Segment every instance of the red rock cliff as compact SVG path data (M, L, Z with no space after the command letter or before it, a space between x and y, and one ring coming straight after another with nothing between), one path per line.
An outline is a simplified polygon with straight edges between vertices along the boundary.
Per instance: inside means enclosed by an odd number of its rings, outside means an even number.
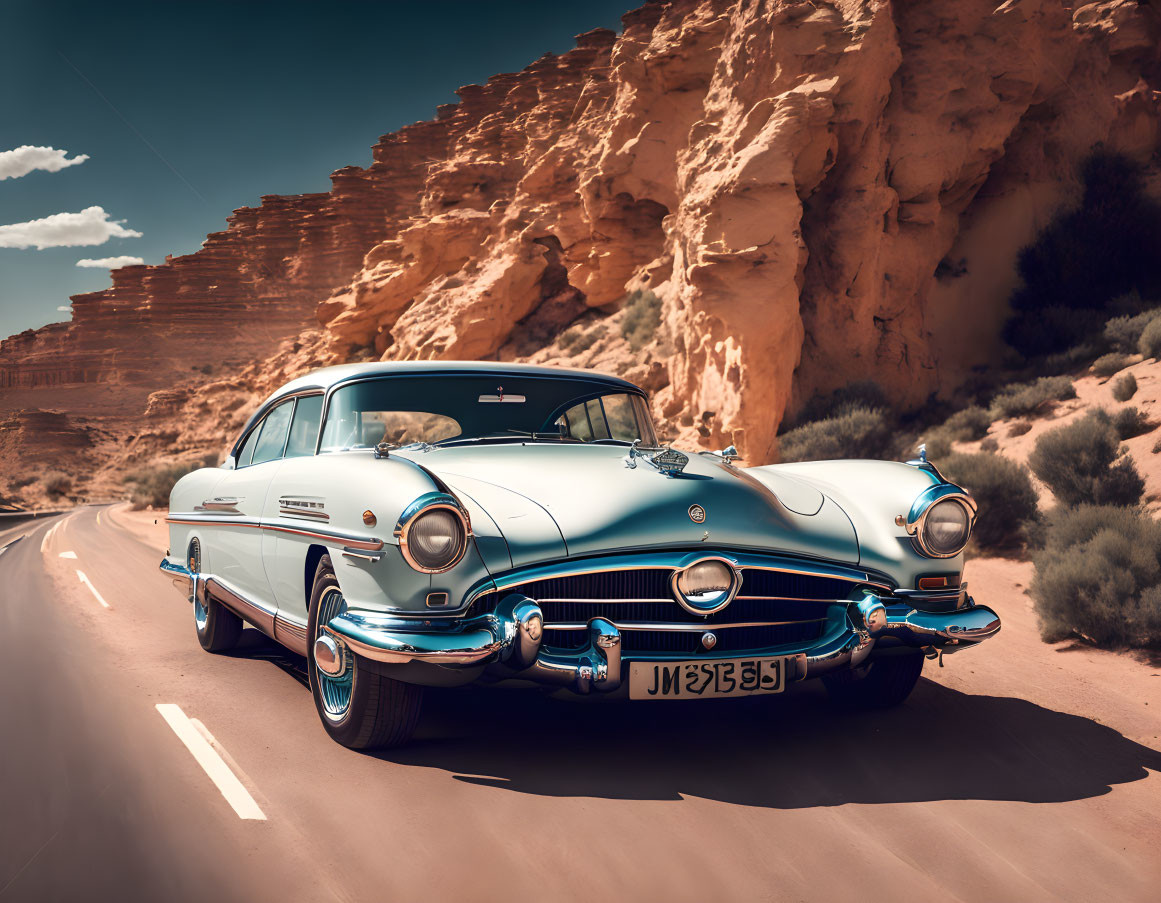
M381 140L369 169L340 169L330 194L266 199L258 210L242 210L199 252L161 266L117 270L112 290L74 298L75 322L14 338L0 347L0 407L13 407L13 388L114 381L157 390L137 452L190 449L223 440L257 394L307 366L352 359L490 358L565 362L619 371L655 390L658 411L682 439L714 446L736 443L750 462L772 459L783 413L813 392L871 376L908 403L949 388L996 353L1017 251L1075 191L1076 164L1098 144L1149 160L1157 149L1160 72L1157 14L1130 0L1071 7L1054 0L941 0L737 3L672 0L627 13L622 35L600 30L579 37L576 50L459 90L460 102ZM226 359L258 361L240 375L174 390L174 373Z

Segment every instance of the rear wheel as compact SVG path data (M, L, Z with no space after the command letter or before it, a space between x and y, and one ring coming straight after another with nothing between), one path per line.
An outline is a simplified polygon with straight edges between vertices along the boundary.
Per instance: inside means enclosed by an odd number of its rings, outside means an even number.
M323 627L343 610L345 603L328 555L323 555L317 569L309 608L308 631L308 674L316 708L325 729L336 742L353 749L401 745L409 739L417 723L422 701L422 688L386 677L370 671L359 657L344 647L340 673L331 675L321 670L315 658L315 642L324 634Z
M922 671L925 659L922 653L881 657L860 668L824 675L823 681L832 700L836 703L845 707L861 709L882 709L900 705L907 699L917 683Z
M242 633L243 625L242 619L224 606L203 593L201 598L196 593L193 599L195 627L200 644L206 651L214 653L225 652L235 647ZM201 555L199 539L193 538L190 543L187 553L187 564L192 573L201 574Z

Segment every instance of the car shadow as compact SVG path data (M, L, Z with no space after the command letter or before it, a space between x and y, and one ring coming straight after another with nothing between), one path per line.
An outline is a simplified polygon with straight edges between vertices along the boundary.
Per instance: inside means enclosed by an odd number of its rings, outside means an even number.
M964 694L923 679L905 706L875 713L845 713L832 707L817 682L800 685L782 697L692 702L636 702L590 699L573 702L533 692L471 689L430 693L416 738L406 747L372 754L400 764L444 769L456 780L542 796L666 800L695 796L741 805L780 809L958 799L1003 800L1050 804L1106 794L1113 785L1144 779L1148 770L1161 771L1161 753L1090 719L1051 710L1022 699Z
M406 747L366 753L388 762L444 770L455 780L540 796L669 801L694 796L742 805L779 809L960 799L1054 803L1095 797L1161 769L1161 753L1091 719L1049 709L1023 699L966 694L923 679L905 705L891 710L863 713L843 711L831 706L819 681L794 684L784 696L688 702L635 702L594 697L550 696L540 691L469 687L453 690L428 690L416 737ZM306 660L249 628L231 655L270 662L306 688Z

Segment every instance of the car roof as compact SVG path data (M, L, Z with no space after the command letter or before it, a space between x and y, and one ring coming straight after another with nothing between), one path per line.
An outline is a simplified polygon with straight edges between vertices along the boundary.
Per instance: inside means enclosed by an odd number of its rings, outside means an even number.
M262 403L260 410L275 400L286 395L315 389L328 390L339 383L383 376L412 375L469 375L506 374L516 377L540 377L584 379L624 390L642 392L640 388L619 377L583 369L485 361L398 361L348 364L322 368L295 379L282 386Z

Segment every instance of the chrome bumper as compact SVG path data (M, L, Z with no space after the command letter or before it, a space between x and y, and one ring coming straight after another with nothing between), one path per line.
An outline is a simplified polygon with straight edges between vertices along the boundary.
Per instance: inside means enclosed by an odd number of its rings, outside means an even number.
M387 664L425 663L460 667L487 665L490 676L531 681L584 693L614 691L623 684L622 636L615 623L601 617L588 621L588 642L582 649L559 652L543 646L544 616L536 601L515 593L506 597L492 614L445 626L416 631L414 623L401 618L349 611L330 621L325 628L332 638L366 659ZM806 650L776 649L756 652L698 656L705 659L780 657L788 658L788 678L798 680L817 677L830 671L860 666L874 651L879 638L892 637L894 644L926 649L975 644L997 633L1000 619L985 605L939 614L894 606L887 608L885 624L880 621L870 627L848 623L832 627L822 639Z

